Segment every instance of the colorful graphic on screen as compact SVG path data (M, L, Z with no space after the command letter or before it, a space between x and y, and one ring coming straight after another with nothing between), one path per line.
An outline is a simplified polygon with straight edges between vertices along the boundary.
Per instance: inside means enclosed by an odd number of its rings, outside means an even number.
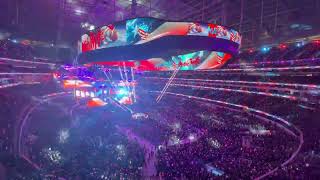
M199 52L190 53L182 55L177 56L173 56L167 59L161 58L153 58L146 60L137 61L117 62L108 61L95 63L93 64L97 64L111 66L122 66L124 65L128 67L132 67L137 70L146 71L170 71L179 68L179 70L194 70L209 69L213 69L221 67L227 60L231 58L231 55L224 53L220 52L198 51Z
M228 40L236 43L240 45L241 41L241 37L239 33L233 29L229 29L219 25L206 23L184 22L170 22L153 18L136 18L104 26L93 32L83 35L81 39L81 52L84 53L98 49L143 44L167 36L204 36L208 37ZM212 69L222 66L227 60L231 58L231 55L227 53L202 50L204 51L192 52L188 53L184 52L177 56L168 57L164 55L158 58L142 59L138 61L132 61L129 59L124 60L128 64L138 70L173 70L178 67L182 70ZM94 64L116 65L123 64L120 62L105 61Z

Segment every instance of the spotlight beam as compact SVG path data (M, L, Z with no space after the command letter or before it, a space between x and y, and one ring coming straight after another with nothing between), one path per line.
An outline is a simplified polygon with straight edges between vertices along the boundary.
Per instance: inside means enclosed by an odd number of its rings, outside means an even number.
M178 72L180 68L180 67L179 65L177 69L175 69L175 70L170 78L161 92L161 94L157 97L156 102L157 100L157 103L161 101L159 100L161 100L163 96L165 91L166 91L173 80Z

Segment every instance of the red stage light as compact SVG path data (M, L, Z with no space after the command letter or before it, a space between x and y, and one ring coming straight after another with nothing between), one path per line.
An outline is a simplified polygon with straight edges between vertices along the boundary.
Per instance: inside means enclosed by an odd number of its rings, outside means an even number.
M280 44L279 47L281 49L286 49L287 47L287 45L285 44Z
M254 51L254 49L249 49L249 53L253 53Z
M318 45L320 45L320 40L314 40L313 42Z

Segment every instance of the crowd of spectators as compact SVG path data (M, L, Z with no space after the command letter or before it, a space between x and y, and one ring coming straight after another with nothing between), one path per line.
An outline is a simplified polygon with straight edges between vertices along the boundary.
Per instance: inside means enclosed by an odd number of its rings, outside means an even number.
M71 48L59 47L55 46L52 44L50 44L42 42L38 42L35 44L27 40L5 39L0 39L0 58L7 58L23 60L32 61L50 62L54 61L57 62L62 63L62 61L68 61L69 64L70 62L71 56L74 55L72 50Z
M44 106L49 106L39 111L37 111L31 120L27 131L31 134L35 134L38 138L35 142L27 143L28 155L34 163L40 166L43 174L49 174L55 177L61 177L67 179L140 179L142 175L141 172L144 161L144 156L143 149L136 142L128 140L126 136L119 132L114 124L114 119L110 114L97 111L85 109L78 109L73 118L80 123L73 123L68 114L59 112L59 108L46 105ZM40 123L38 119L42 119L47 116L45 122ZM57 101L71 101L73 100L65 98ZM58 121L60 124L52 125L53 121ZM64 108L72 108L64 104Z
M252 63L269 62L273 63L279 61L293 60L300 59L306 59L319 58L320 56L320 45L319 41L312 41L306 44L302 44L300 43L298 47L296 44L284 44L277 46L269 47L265 47L271 49L265 50L264 51L264 47L256 49L248 49L241 52L238 57L231 62L231 64L246 63Z
M79 110L75 118L80 122L69 129L70 136L65 144L59 144L56 139L51 141L45 140L47 145L29 144L29 148L38 148L38 151L32 151L34 157L33 161L37 162L46 174L52 174L56 177L83 179L93 178L106 179L116 179L120 178L133 179L142 177L141 171L145 161L143 148L139 147L137 143L130 141L122 134L116 131L116 126L126 126L142 137L156 144L154 136L165 134L160 140L157 155L157 175L163 179L184 178L191 179L199 177L204 178L216 177L206 169L207 164L224 172L223 177L236 178L253 178L277 167L288 158L297 147L298 141L273 124L266 123L246 113L232 112L224 108L204 103L166 97L162 103L146 108L149 113L150 119L137 121L132 119L118 120L116 116L112 116L105 112L101 113L97 110ZM44 119L37 115L33 117L35 121L28 126L38 129L41 127L45 131L50 128L57 132L61 127L55 129L49 122L58 121L63 124L62 118L70 120L67 116L58 117L49 114L58 114L49 108L43 107L43 111L36 114L44 113L42 117L49 117L46 123L37 123L37 119ZM250 128L266 129L271 131L271 135L254 135L248 134ZM50 148L54 152L60 152L61 158L50 157L44 147ZM189 138L192 133L193 137L189 143L182 144L182 139ZM168 142L173 136L177 137L177 142L172 144ZM244 139L250 139L248 147L243 144ZM39 138L49 138L45 134L41 136L38 131ZM149 130L159 128L158 132ZM148 126L141 126L142 122Z
M31 85L22 85L14 87L0 88L1 108L1 121L0 126L1 130L0 147L0 162L5 166L7 174L11 175L18 179L28 174L33 177L33 172L34 170L30 164L21 158L16 155L16 140L18 129L18 125L20 124L25 112L28 110L30 103L35 103L37 100L36 96L40 96L58 90L54 84L35 84ZM29 164L28 168L25 166Z
M32 47L32 46L22 44L13 42L8 40L0 40L0 57L10 58L17 59L30 60L34 58L34 53Z
M69 111L75 102L73 98L61 98L54 102L49 101L40 106L30 118L24 133L23 151L30 160L40 167L40 171L34 170L39 176L55 179L59 177L66 179L144 179L143 169L150 159L151 154L146 149L119 132L118 126L129 129L136 135L154 145L157 149L155 166L157 170L156 176L163 179L208 179L218 177L236 179L251 179L262 175L274 169L279 168L270 176L274 178L312 178L320 175L316 170L320 161L319 136L320 128L317 119L319 100L319 77L314 75L292 76L296 71L289 75L268 76L268 72L252 74L245 72L234 74L227 72L179 72L176 78L213 79L240 81L309 84L315 85L304 89L290 88L281 85L277 87L269 85L254 84L247 86L225 82L218 87L244 91L230 91L201 89L186 87L169 87L167 91L217 100L229 103L242 105L260 110L282 118L302 130L304 140L302 148L292 162L284 166L280 165L290 158L299 146L300 140L298 136L294 137L273 123L265 122L244 109L234 110L228 106L224 107L187 98L181 98L165 94L160 103L155 103L156 94L149 91L158 91L162 89L166 81L143 79L147 76L164 77L169 78L172 72L164 73L146 73L140 77L137 89L138 101L135 108L148 114L149 118L135 120L127 116L118 116L123 112L107 109L77 109L75 116L70 116ZM40 85L1 89L0 99L1 107L0 114L2 118L0 131L1 135L0 144L2 165L7 160L18 162L9 171L21 178L27 179L35 175L29 173L22 175L24 164L21 159L13 158L15 138L19 124L30 104L39 102L39 97L46 94L59 91L55 84L48 83ZM274 48L269 53L263 54L255 52L239 55L249 63L248 57L259 57L263 60L277 61L277 56L285 59L318 57L319 47L315 44L308 44L298 49L292 47L282 50ZM0 56L21 59L33 58L32 50L23 45L14 45L7 41L0 41ZM288 95L296 95L309 101L304 102L294 99L270 96L274 93L278 93L282 90ZM301 62L289 65L315 65L313 61ZM267 92L269 96L245 92L254 91ZM254 134L259 131L268 133ZM219 86L213 82L212 86ZM299 94L295 92L304 92Z
M193 102L187 102L180 108L166 98L170 103L166 105L170 107L160 114L167 114L167 117L162 115L162 119L168 119L185 124L189 124L192 129L196 128L204 130L204 135L198 137L195 132L194 139L187 144L180 144L179 141L174 145L162 147L158 153L158 174L166 179L181 178L193 179L199 177L206 179L217 176L208 171L205 164L209 164L215 168L224 172L223 177L230 178L253 178L271 170L279 165L289 157L296 147L298 142L280 129L273 125L269 124L265 124L258 119L245 113L239 114L223 108L216 108L212 105L202 108L201 103ZM252 135L249 131L250 128L255 128L256 126L272 131L271 135ZM181 131L188 132L188 126L181 126ZM172 116L171 109L174 109L178 117ZM249 145L243 144L246 138L250 140ZM173 131L170 134L183 138ZM173 97L171 101L177 101Z
M175 78L183 78L211 80L226 80L221 86L216 83L211 83L213 87L218 86L225 88L237 89L236 81L257 82L257 83L240 87L238 88L244 92L238 92L187 87L170 86L167 90L169 92L212 99L229 103L244 105L250 107L281 117L302 130L304 138L302 150L298 154L293 162L283 167L279 165L290 157L293 152L297 149L299 143L297 139L290 142L287 136L280 131L272 130L272 136L268 136L263 138L253 138L254 144L263 148L256 150L254 146L249 153L232 150L232 152L239 153L235 155L246 158L239 158L244 161L240 162L238 158L233 160L233 165L228 164L225 157L224 162L219 162L229 150L223 149L220 155L216 148L214 153L204 153L207 154L219 154L213 161L217 161L216 168L221 168L226 172L225 176L248 178L256 177L274 168L278 168L272 177L302 178L311 177L316 177L315 174L320 174L313 167L318 167L319 163L313 163L319 160L319 141L314 137L319 137L319 125L316 124L316 115L319 111L319 79L317 74L311 75L291 76L293 75L266 76L267 72L253 74L242 72L235 75L223 72L209 72L203 73L179 72ZM193 127L200 129L202 127L210 129L204 137L193 143L195 146L190 145L170 146L167 151L159 152L164 154L164 156L159 155L159 166L158 168L160 175L169 179L175 177L185 177L189 178L202 176L198 172L204 172L203 175L210 176L206 171L202 163L198 163L195 169L192 165L198 157L205 156L200 149L205 150L206 148L202 142L207 142L202 139L219 134L217 128L222 125L216 121L213 121L214 126L211 130L208 125L201 125L199 118L195 118L195 114L201 111L193 100L189 100L192 104L179 104L180 100L171 95L164 94L162 106L169 106L163 109L160 103L156 109L158 109L157 116L164 121L168 120L173 121L180 118L180 121L185 121ZM290 93L300 98L307 98L308 102L302 102L296 99L288 99L280 97L268 96L272 93L279 93L279 91L267 90L275 85L265 84L263 85L258 82L267 82L280 83L278 90L284 88L290 94L285 84L313 84L305 87L312 89L297 89L298 92L303 91L304 93ZM242 131L238 128L233 131L232 124L240 127L235 124L235 119L227 112L230 110L219 110L212 108L211 113L209 108L204 111L222 118L221 122L233 121L229 126L223 125L230 129L221 133L221 136L229 136L235 147L241 147L241 143L238 144L233 142L241 142L238 136L233 138L232 135ZM146 91L150 94L153 91L161 91L168 79L163 80L158 78L169 78L171 73L149 73L145 76L157 77L157 81L143 77L140 83L141 87L149 87ZM255 88L255 91L266 92L266 95L256 94L248 94L249 88ZM306 153L311 154L313 159L311 164L310 158L306 158ZM250 122L258 122L255 118L248 116ZM184 82L184 85L193 84L191 80ZM172 85L181 80L173 80ZM205 86L205 84L198 83L198 86ZM221 142L229 142L226 138ZM276 150L269 148L278 146ZM293 90L299 86L292 86ZM267 129L273 129L276 128L272 126ZM224 168L224 166L230 167L230 169ZM277 154L275 151L283 152ZM144 91L144 89L139 89L139 91ZM178 117L181 113L183 117ZM187 126L183 131L187 131ZM212 117L208 119L217 119ZM233 83L227 82L231 80Z
M313 165L300 153L296 161L288 166L280 167L280 165L292 155L299 143L297 139L293 138L281 129L271 124L265 123L247 113L231 112L227 109L200 102L180 99L167 95L159 103L151 106L147 103L156 97L147 98L146 96L139 106L143 106L150 118L146 120L131 120L119 121L114 117L110 117L114 124L108 124L108 113L104 114L80 110L79 122L78 126L71 128L69 140L66 144L58 144L56 139L45 146L34 145L28 144L28 148L39 149L30 153L31 160L35 161L42 169L42 174L52 174L56 177L60 177L80 179L95 178L105 179L112 178L142 178L141 170L145 162L144 155L145 151L134 142L128 140L124 135L117 132L115 125L128 126L138 135L152 142L158 146L156 167L158 176L165 179L182 178L192 179L197 177L206 178L215 177L207 168L207 164L225 173L221 177L230 178L251 178L256 177L279 166L278 172L274 173L274 177L307 177L302 168L308 168ZM271 98L255 95L247 95L239 93L212 91L213 92L204 91L186 90L186 88L176 88L169 91L188 93L208 98L239 104L243 104L281 116L297 125L303 126L300 120L308 121L312 114L306 114L307 110L298 107L298 102L293 105L291 101L278 98ZM63 116L59 119L56 112L51 107L42 107L43 111L36 114L44 113L42 117L35 116L34 119L47 119L47 127L35 124L29 124L35 129L54 129L48 122L60 122L71 117ZM52 160L45 149L51 147L54 152L61 152L61 160L58 164ZM258 127L271 131L271 135L252 135L248 129ZM308 141L304 143L308 145L307 150L314 149L320 141L312 139L315 141ZM27 100L15 97L22 103L16 103L17 107L22 106ZM4 100L8 109L14 105L11 100ZM187 139L193 136L189 143L181 143L183 139ZM250 142L249 146L243 145L247 138ZM40 137L47 138L47 136L34 133ZM35 86L33 92L41 90ZM60 101L70 103L71 99ZM16 90L8 92L8 94L15 93ZM289 106L291 111L284 110ZM44 92L49 87L43 87ZM168 143L171 139L174 143ZM29 95L26 91L25 97Z

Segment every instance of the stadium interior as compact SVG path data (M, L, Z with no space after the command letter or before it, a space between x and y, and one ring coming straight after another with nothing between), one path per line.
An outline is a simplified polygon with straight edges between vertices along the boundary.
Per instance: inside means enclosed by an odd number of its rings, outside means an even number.
M0 0L0 180L50 180L169 179L318 179L320 175L320 0L93 0Z

